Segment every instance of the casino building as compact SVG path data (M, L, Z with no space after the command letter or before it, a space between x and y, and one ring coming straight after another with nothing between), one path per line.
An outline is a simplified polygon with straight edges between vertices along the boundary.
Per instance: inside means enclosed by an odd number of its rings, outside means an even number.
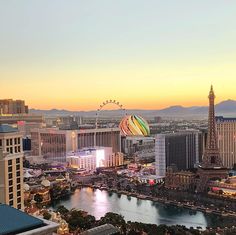
M97 169L95 168L104 167L113 167L120 166L124 164L123 154L121 153L113 153L111 147L94 147L92 148L85 148L77 151L71 152L67 154L67 161L70 167L78 169L83 169L87 171L94 171Z
M121 139L120 132L119 128L105 128L97 129L75 130L60 130L57 128L44 128L40 129L31 129L31 138L32 156L41 156L45 158L50 161L66 162L66 156L68 152L72 151L76 151L79 149L87 148L96 146L105 147L111 147L114 153L121 151Z

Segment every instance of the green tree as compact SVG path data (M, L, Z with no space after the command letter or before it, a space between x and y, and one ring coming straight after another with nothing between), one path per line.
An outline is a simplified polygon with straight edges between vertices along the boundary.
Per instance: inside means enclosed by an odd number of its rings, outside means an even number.
M84 226L82 226L86 229L89 229L93 227L94 226L96 221L95 217L91 215L87 215L85 218Z
M128 184L126 187L126 191L130 192L131 190L131 186Z
M46 211L46 212L43 213L43 218L47 220L50 220L51 218L51 214L50 213Z
M102 216L99 222L100 225L104 224L109 223L119 228L122 234L126 234L126 223L123 216L120 215L115 213L109 212L108 213L107 212L103 218Z
M96 221L94 216L89 215L85 215L82 211L74 209L73 209L67 213L66 220L68 223L70 227L70 229L74 231L79 229L80 230L85 230L89 229L94 226L94 225Z
M62 215L64 215L62 216L66 215L69 211L65 206L61 205L59 207L58 205L56 212L58 212Z
M34 199L36 202L40 204L43 200L43 198L40 194L36 194L35 196L34 194Z

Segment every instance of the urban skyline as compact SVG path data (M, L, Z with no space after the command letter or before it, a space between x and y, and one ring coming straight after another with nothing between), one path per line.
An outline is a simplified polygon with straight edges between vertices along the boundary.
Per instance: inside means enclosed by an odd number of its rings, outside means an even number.
M9 97L9 91L14 95L13 99L22 99L27 101L30 107L41 109L93 110L97 108L98 104L107 99L115 99L125 104L126 108L157 109L178 104L186 106L199 105L207 105L207 100L205 95L208 91L209 86L212 82L217 92L217 103L226 99L235 99L234 87L236 72L234 68L236 48L234 43L236 36L234 28L236 4L232 1L218 1L213 3L209 1L201 1L195 2L183 1L182 5L175 1L149 1L149 5L144 1L120 1L116 3L112 1L72 1L68 3L64 1L57 2L53 1L12 1L1 1L0 14L0 26L2 30L2 35L0 39L1 85L4 89L1 93L2 98Z
M187 235L236 235L236 117L235 70L236 40L236 1L204 0L195 1L151 0L49 0L8 0L0 2L0 82L1 86L0 107L0 234L71 235L106 234L115 235L172 235L176 234Z

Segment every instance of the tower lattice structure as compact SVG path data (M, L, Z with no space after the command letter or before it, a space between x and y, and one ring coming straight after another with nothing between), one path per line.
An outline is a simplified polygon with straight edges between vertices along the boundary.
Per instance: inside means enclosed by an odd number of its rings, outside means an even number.
M203 157L203 162L202 160L201 166L205 168L219 167L223 167L222 163L222 159L221 159L217 142L216 128L215 117L215 108L214 104L215 96L213 88L213 86L211 86L210 92L208 97L209 99L209 108L208 123L208 127L207 144Z
M213 86L211 86L211 87L208 98L209 98L209 107L208 126L208 130L207 143L203 157L202 161L199 166L198 169L198 173L199 179L197 185L197 189L196 187L197 192L201 192L205 191L207 187L207 183L212 179L220 179L225 178L228 174L228 169L223 166L217 142L216 128L215 117L215 104L214 106L215 96Z

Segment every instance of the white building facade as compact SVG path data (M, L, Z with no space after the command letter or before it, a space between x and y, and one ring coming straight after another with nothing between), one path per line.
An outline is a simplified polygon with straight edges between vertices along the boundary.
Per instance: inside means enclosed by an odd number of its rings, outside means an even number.
M121 153L113 153L111 147L96 147L94 148L86 148L76 151L71 152L67 154L67 161L70 167L79 169L83 169L89 171L94 171L97 169L95 168L104 167L111 167L120 166L124 164L123 154Z
M155 156L156 172L156 176L158 177L162 177L164 178L166 174L166 156L165 139L165 135L159 134L155 136Z

